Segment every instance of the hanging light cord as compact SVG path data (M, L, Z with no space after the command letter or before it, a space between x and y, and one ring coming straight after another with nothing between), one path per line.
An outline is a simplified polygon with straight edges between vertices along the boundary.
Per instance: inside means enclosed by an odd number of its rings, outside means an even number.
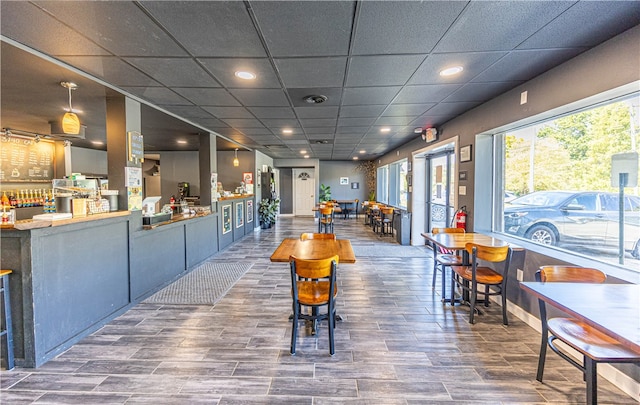
M72 86L68 86L69 98L69 112L72 113L73 113L72 102Z

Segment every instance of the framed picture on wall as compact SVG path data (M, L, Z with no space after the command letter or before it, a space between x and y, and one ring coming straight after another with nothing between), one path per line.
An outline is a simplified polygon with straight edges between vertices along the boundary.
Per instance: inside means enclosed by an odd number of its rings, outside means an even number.
M244 203L242 202L237 202L236 205L236 228L241 228L244 224Z
M232 206L230 205L224 205L222 208L223 235L229 232L231 232L232 228Z
M348 185L349 183L349 178L347 177L340 177L340 185Z
M467 162L472 160L472 145L466 145L468 146L461 147L460 150L460 162Z
M247 210L246 217L247 223L249 223L253 222L253 200L247 200L246 203Z

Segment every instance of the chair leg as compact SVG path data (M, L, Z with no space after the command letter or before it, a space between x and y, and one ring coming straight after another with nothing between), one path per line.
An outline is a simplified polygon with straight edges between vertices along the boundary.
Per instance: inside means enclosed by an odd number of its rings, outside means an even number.
M437 272L438 272L438 265L434 258L433 274L432 283L432 289L434 289L435 288Z
M475 307L477 298L477 284L474 289L473 285L472 284L472 289L470 293L470 315L469 322L470 324L474 324Z
M452 297L451 295L450 305L453 306L454 306L455 302L455 287L456 281L455 283L456 273L452 271L451 286L451 291Z
M445 282L446 276L445 278L447 266L441 266L441 268L440 270L442 274L441 279L442 279L441 292L441 299L442 297L443 302L446 301L446 291Z
M503 287L501 287L502 304L503 324L507 326L508 326L507 305L506 289L506 285Z
M329 309L329 316L327 320L328 322L329 345L330 347L330 355L334 356L335 352L334 335L335 321L336 313L335 315L335 310L332 306Z
M548 330L543 323L542 329L542 333L540 349L536 380L542 383L543 379L544 368L545 364L548 338Z
M290 353L295 356L296 348L296 341L298 329L299 308L297 304L295 303L294 302L293 307L292 331Z
M590 358L585 356L584 362L585 370L585 376L587 389L586 398L586 405L597 405L597 362Z

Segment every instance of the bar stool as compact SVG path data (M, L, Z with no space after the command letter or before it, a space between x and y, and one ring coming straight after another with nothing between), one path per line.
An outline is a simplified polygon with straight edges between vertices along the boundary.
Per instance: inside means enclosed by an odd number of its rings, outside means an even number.
M2 319L0 320L2 323L2 328L0 331L0 338L5 336L6 346L6 356L4 357L6 360L6 370L10 370L14 368L14 357L13 344L12 325L10 301L9 286L9 276L12 272L12 270L0 270L0 277L2 281L2 285L0 287L0 294L2 294Z

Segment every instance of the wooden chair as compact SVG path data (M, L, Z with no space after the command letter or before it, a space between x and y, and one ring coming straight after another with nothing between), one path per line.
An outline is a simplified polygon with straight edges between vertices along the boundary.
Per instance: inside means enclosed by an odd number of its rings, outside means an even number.
M506 291L509 267L511 259L511 248L507 246L496 247L492 246L487 246L471 243L467 243L465 249L471 258L471 266L452 266L452 279L451 286L452 296L451 305L454 304L453 294L456 284L460 286L469 296L470 302L470 314L469 323L474 324L474 316L476 309L476 303L478 296L478 284L484 285L484 291L480 293L484 294L484 302L485 306L489 305L489 296L498 295L502 296L502 306L503 324L508 326L507 311L507 302ZM480 266L477 260L482 260L492 264L495 268L499 263L504 265L502 274L497 271L493 268L486 266Z
M337 294L336 272L339 259L338 254L329 258L314 260L306 260L290 256L293 306L293 321L290 353L295 354L299 320L313 321L313 330L317 331L318 324L323 320L327 320L329 337L329 350L331 355L335 354L334 332L336 317L335 298ZM311 314L302 313L302 306L311 308ZM318 312L323 305L328 308L325 313Z
M305 232L307 233L302 233L300 236L300 240L322 239L327 240L336 240L336 235L332 233L315 233Z
M432 284L432 289L435 288L437 271L441 271L442 275L442 284L441 289L442 295L442 299L446 300L445 290L446 268L453 266L459 266L463 264L462 256L456 254L456 252L439 246L434 243L432 245L434 257L433 275ZM432 234L447 233L465 233L465 229L461 228L436 228L438 227L432 229ZM451 298L453 300L453 290Z
M597 404L597 363L640 363L640 352L636 352L626 348L617 341L578 319L560 317L548 319L545 302L539 298L540 315L542 324L542 338L536 379L542 383L547 346L582 372L587 386L587 404ZM535 275L536 281L543 282L603 283L606 279L606 275L598 269L567 266L541 266ZM583 358L582 365L565 353L556 344L556 340L564 343L582 354ZM583 297L587 300L593 298Z
M380 215L375 218L374 231L378 232L380 236L388 235L393 236L393 218L395 214L395 209L392 207L381 207L380 210Z
M320 216L318 224L318 233L324 232L327 233L333 233L334 229L333 225L334 225L334 207L326 207L324 208L320 208L319 213L320 211Z

